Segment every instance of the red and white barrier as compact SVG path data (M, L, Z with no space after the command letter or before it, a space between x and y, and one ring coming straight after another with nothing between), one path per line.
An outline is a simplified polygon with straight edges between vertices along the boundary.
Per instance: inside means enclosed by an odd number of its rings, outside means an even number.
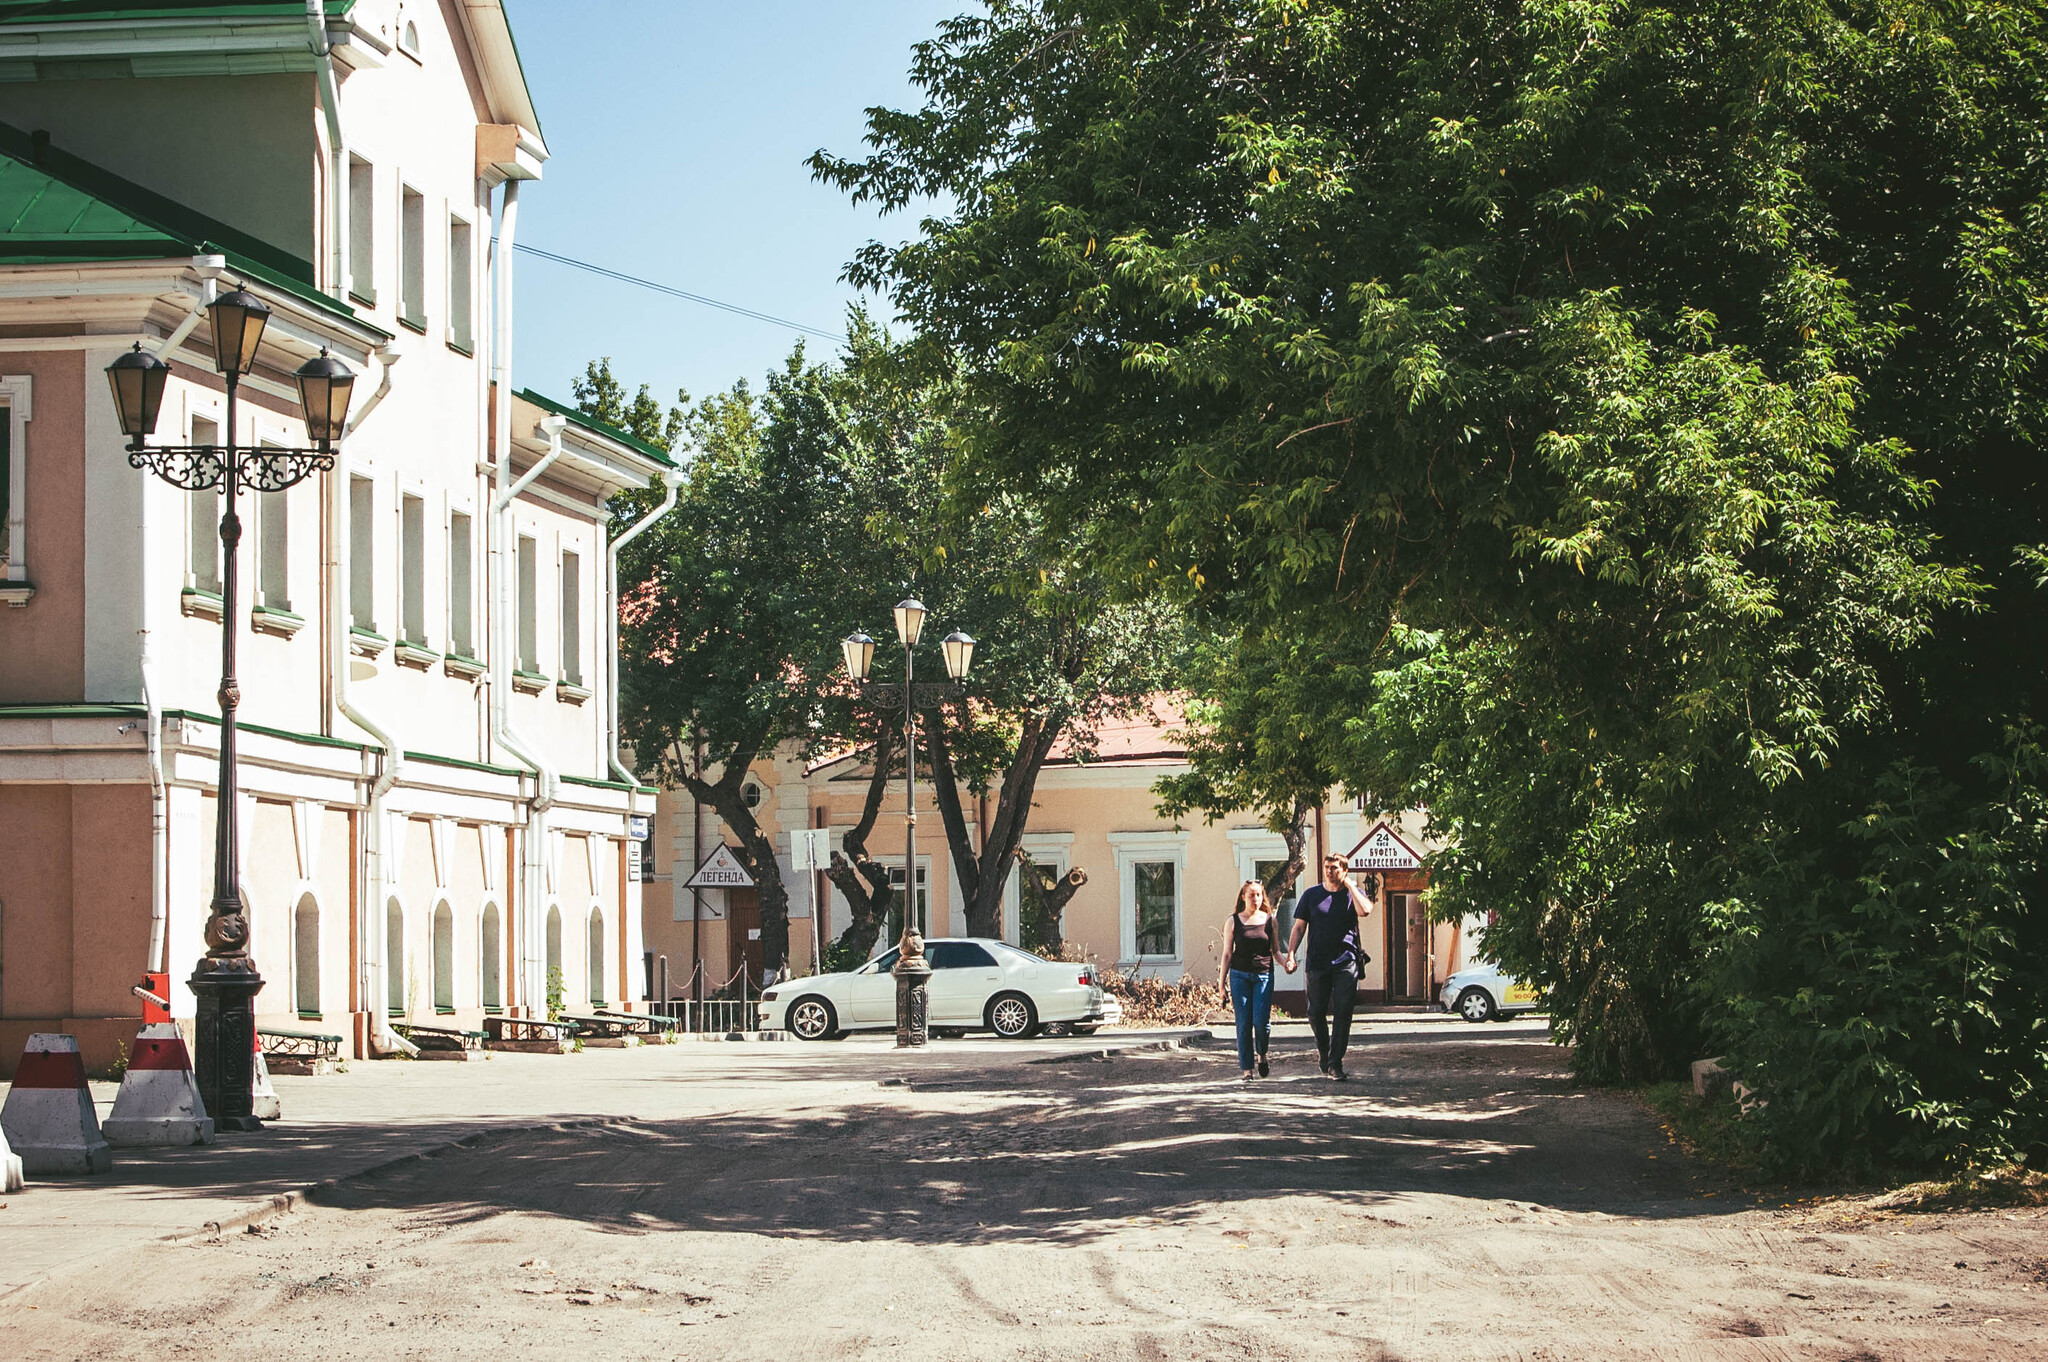
M105 1138L113 1147L180 1146L213 1143L215 1128L197 1088L188 1051L182 1033L174 1022L143 1025L110 1115L101 1128Z
M13 1153L5 1137L4 1130L0 1130L0 1194L7 1194L23 1190L24 1176L20 1158Z
M262 1046L260 1032L255 1032L253 1039L252 1115L258 1120L271 1121L279 1119L281 1115L281 1102L271 1082Z
M0 1115L0 1129L28 1174L92 1173L109 1170L112 1162L111 1149L101 1133L75 1036L57 1033L31 1034Z

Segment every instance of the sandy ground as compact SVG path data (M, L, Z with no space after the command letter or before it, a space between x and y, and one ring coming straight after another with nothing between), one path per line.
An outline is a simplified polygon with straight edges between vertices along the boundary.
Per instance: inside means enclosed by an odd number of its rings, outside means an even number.
M1358 1082L1329 1085L1297 1047L1264 1083L1240 1086L1227 1048L960 1070L848 1090L828 1100L675 1120L490 1135L437 1155L345 1181L316 1203L243 1232L182 1244L150 1244L0 1300L0 1352L10 1357L159 1358L215 1350L266 1358L479 1357L1046 1359L1201 1358L2048 1358L2048 1217L2034 1210L1909 1216L1758 1203L1687 1159L1632 1102L1571 1087L1559 1052L1521 1029L1455 1027L1373 1040L1354 1056Z

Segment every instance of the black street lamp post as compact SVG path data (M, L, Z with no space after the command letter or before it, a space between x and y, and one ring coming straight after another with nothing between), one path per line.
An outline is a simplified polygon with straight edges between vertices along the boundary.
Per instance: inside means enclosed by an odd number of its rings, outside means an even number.
M904 652L905 673L900 696L904 710L906 818L903 927L898 961L891 971L897 983L897 1048L923 1047L928 1039L928 986L931 973L917 921L918 888L917 875L915 778L916 713L920 699L929 704L956 692L968 673L976 641L957 629L940 643L951 686L918 686L914 678L914 653L927 611L915 598L902 601L894 608L895 624ZM851 679L861 687L862 693L885 704L895 701L897 688L868 680L876 642L861 631L842 641L842 650Z
M240 490L281 491L334 466L333 447L343 433L355 376L347 366L323 352L296 371L302 410L313 448L236 447L238 381L252 370L270 310L257 297L238 287L208 304L217 362L226 390L225 445L149 446L144 441L154 432L170 368L163 360L136 347L107 369L132 468L145 469L187 492L221 488L226 502L219 532L222 549L222 666L218 694L221 717L217 789L214 895L204 934L207 949L188 982L196 995L195 1075L202 1098L220 1131L261 1130L252 1105L255 1035L253 1000L264 984L248 952L249 926L241 901L236 807L238 682L236 672L239 520L236 501Z

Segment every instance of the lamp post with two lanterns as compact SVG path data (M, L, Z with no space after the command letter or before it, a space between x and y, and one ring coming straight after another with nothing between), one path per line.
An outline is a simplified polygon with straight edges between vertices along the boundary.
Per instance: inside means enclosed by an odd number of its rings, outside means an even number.
M897 1048L923 1047L928 1039L928 986L931 973L917 919L917 876L915 775L916 713L920 697L930 704L949 694L957 694L968 673L976 641L957 629L940 642L950 687L918 686L914 678L914 653L928 610L915 598L902 601L894 609L896 629L904 651L904 678L900 690L904 713L906 820L903 925L898 961L891 971L897 982ZM870 636L858 631L841 642L849 676L865 695L887 704L895 699L896 687L869 680L876 643Z
M310 448L236 446L237 384L252 371L271 309L244 288L235 288L207 305L217 366L226 392L225 445L150 446L171 366L137 346L106 369L131 463L188 492L220 488L226 504L219 531L222 554L222 664L218 695L221 718L217 788L214 893L204 936L207 949L188 982L197 1000L194 1065L199 1091L218 1130L260 1130L252 1109L255 1033L253 998L264 984L248 951L250 928L241 903L236 804L238 785L236 743L240 691L236 673L239 519L236 500L240 491L279 492L335 465L333 447L343 436L355 375L324 351L295 372Z

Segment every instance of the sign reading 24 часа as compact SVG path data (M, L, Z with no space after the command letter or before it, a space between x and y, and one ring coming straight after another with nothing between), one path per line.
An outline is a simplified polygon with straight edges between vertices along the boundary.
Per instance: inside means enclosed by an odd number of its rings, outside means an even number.
M1352 870L1409 871L1421 869L1422 863L1420 855L1396 833L1386 821L1380 821L1349 854L1349 865Z

